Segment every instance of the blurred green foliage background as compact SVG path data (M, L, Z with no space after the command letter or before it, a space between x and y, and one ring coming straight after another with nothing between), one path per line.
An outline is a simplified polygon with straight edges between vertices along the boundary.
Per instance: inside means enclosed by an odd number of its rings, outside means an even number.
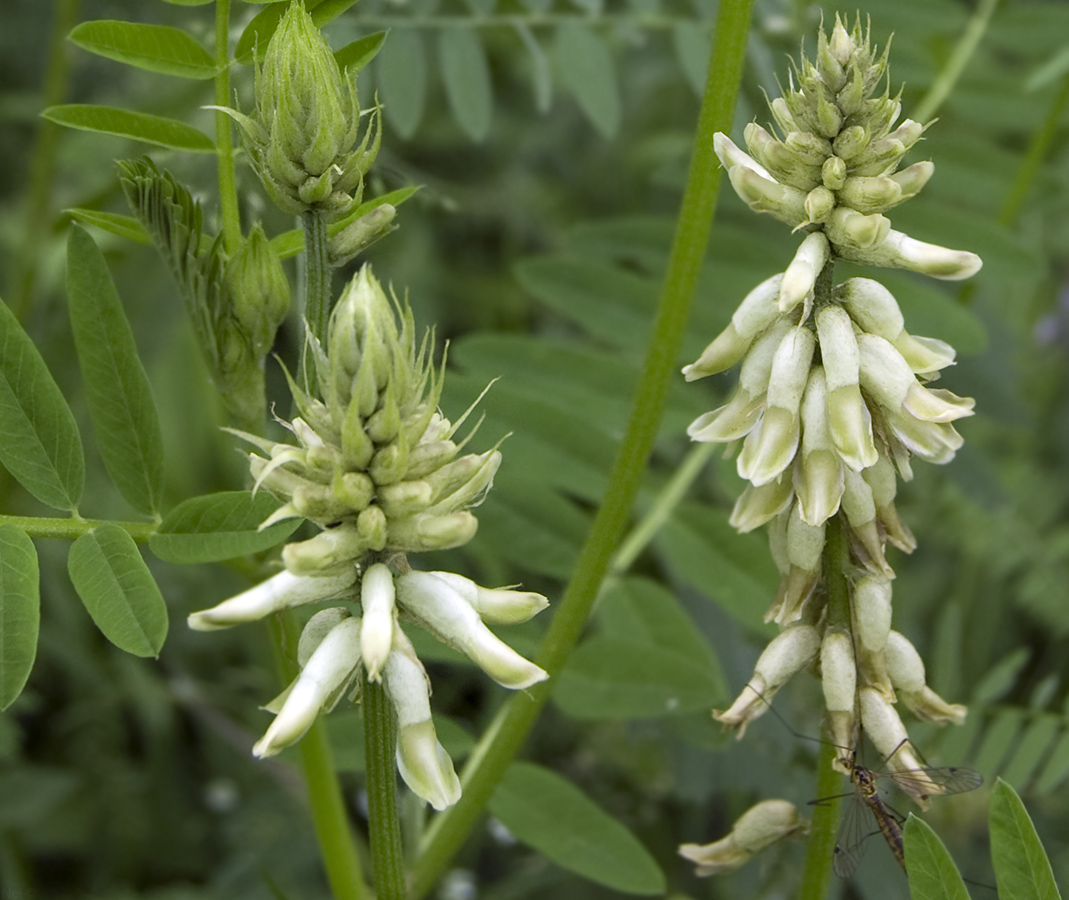
M424 188L399 211L400 230L366 254L380 278L408 291L418 320L451 341L444 412L459 414L492 377L478 448L510 433L495 490L480 510L480 535L450 561L484 584L517 583L558 596L601 495L637 377L687 163L715 3L684 0L363 0L326 30L333 47L390 27L386 49L359 81L362 100L384 102L386 134L366 195L417 182ZM964 286L888 273L911 332L949 340L960 352L946 386L977 399L977 416L963 424L966 445L949 468L918 467L898 506L920 541L912 558L895 557L895 625L922 649L934 688L971 708L967 726L944 733L911 724L911 734L934 764L967 764L1020 789L1063 883L1069 883L1069 805L1069 412L1069 4L1053 0L1002 2L912 160L932 158L937 172L921 196L892 214L896 229L983 256L984 270ZM183 617L242 588L241 574L220 566L187 568L151 561L175 623L159 661L132 659L107 643L85 615L66 575L65 546L41 540L43 636L27 693L0 718L0 896L6 900L327 897L297 775L288 756L260 763L248 751L267 720L255 707L277 692L266 634L252 627L207 637L186 631ZM720 734L707 713L743 685L770 630L760 622L777 583L763 535L734 536L726 518L740 487L732 460L712 461L663 531L607 596L525 755L571 779L645 841L678 897L792 897L798 881L802 847L778 848L735 875L700 882L674 853L678 843L711 841L758 798L814 799L815 747L767 716L737 745ZM97 102L179 117L211 132L210 86L128 69L65 44L66 75L45 89L49 43L80 20L113 18L181 26L210 45L211 8L124 0L4 0L0 48L0 282L88 432L61 283L68 206L125 212L113 162L147 150L115 138L45 126L38 112L52 102ZM100 233L163 416L170 500L243 486L243 472L168 273L153 251ZM697 356L749 288L786 265L798 241L724 191L681 365ZM948 63L976 5L964 0L859 0L878 44L891 36L891 89L904 82L903 114L910 117ZM437 895L443 898L616 897L552 865L489 822L469 844ZM833 4L758 0L736 128L768 118L763 101ZM432 669L440 731L455 758L465 754L501 699L499 690L442 651ZM684 426L729 393L730 375L673 390L637 516L649 507L688 450ZM971 880L989 883L983 791L937 803L928 817ZM907 885L884 847L872 847L843 897L906 897ZM361 822L359 714L345 711L330 721L353 815ZM776 703L796 731L817 736L821 703L815 680L798 678ZM194 190L212 217L213 158L151 153ZM294 226L266 204L253 175L239 170L246 225L261 217L271 235ZM87 515L130 517L91 454ZM35 502L0 472L4 513L42 514ZM448 59L484 57L488 77L449 71ZM667 662L649 651L658 628L677 649ZM251 68L232 73L241 104L250 105ZM530 648L546 623L532 622L515 644ZM235 2L236 26L260 8ZM292 353L295 331L282 336L281 353ZM690 666L692 691L677 691Z

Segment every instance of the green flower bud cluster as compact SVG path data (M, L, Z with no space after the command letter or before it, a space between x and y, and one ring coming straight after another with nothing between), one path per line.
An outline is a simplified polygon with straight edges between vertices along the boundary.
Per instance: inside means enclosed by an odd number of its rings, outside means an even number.
M344 217L360 200L363 178L377 155L382 130L377 127L377 109L371 111L372 121L359 144L361 113L353 81L341 71L329 47L301 2L291 3L269 43L263 65L256 72L256 111L251 117L234 110L224 109L241 127L244 146L270 197L285 212L298 215L310 210L323 211L331 221Z
M269 352L274 343L276 332L288 313L291 305L290 285L279 258L261 227L258 223L249 234L238 251L228 262L226 272L227 285L236 319L252 346L253 353L259 360Z
M296 443L275 442L239 432L264 454L250 453L250 466L257 488L263 487L287 502L263 525L288 517L302 516L324 529L314 538L286 546L283 557L288 571L298 575L320 574L349 566L369 552L408 552L451 548L469 541L478 527L471 510L489 487L502 458L498 450L458 456L461 445L452 440L463 419L454 425L437 411L444 370L433 367L429 332L417 348L412 313L405 303L389 299L366 265L351 282L331 316L326 348L309 335L317 392L309 393L289 379L299 416L287 425Z
M829 731L839 746L854 748L859 725L900 767L915 764L894 704L899 698L920 717L939 722L962 722L966 708L945 703L925 685L923 663L910 643L891 629L892 569L884 554L888 543L910 553L917 543L895 509L897 478L912 479L911 458L946 464L963 442L953 423L972 414L974 401L930 385L955 359L955 349L942 341L910 334L895 296L877 281L857 276L835 286L832 275L836 260L904 268L947 279L967 278L981 267L977 255L918 242L892 229L883 213L917 193L933 172L929 162L895 172L906 151L921 137L925 127L908 120L897 128L899 99L872 95L886 75L886 52L878 56L857 24L849 33L838 16L830 36L819 38L815 64L803 59L785 95L769 104L783 138L752 124L745 130L750 156L719 134L715 146L737 193L755 210L771 214L806 234L787 269L761 283L744 298L728 325L683 372L688 382L740 366L738 386L726 404L696 419L687 430L692 439L738 446L737 471L748 483L734 507L730 522L742 532L768 524L771 553L781 576L776 598L766 617L784 629L762 654L751 681L730 708L714 716L742 733L794 672L815 669L822 679ZM826 528L834 520L850 543L845 578L848 605L833 607L821 582L826 566Z
M878 57L858 21L849 33L838 16L830 37L819 35L816 64L804 59L792 76L789 90L769 104L781 138L752 122L743 133L750 155L744 152L722 133L716 136L715 148L737 194L755 211L769 213L795 229L820 230L835 257L863 264L907 269L946 279L968 278L980 268L977 255L919 242L894 229L884 213L917 194L935 171L932 163L924 160L897 172L900 161L929 127L908 119L894 127L902 108L898 97L891 97L885 86L882 96L872 96L886 74L887 51Z

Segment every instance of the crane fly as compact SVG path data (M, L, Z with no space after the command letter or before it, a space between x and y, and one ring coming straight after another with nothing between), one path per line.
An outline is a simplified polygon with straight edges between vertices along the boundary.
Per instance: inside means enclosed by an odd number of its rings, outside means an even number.
M952 794L970 791L979 787L983 780L979 773L971 769L960 767L928 767L912 770L885 773L872 771L856 762L856 751L849 751L839 761L849 769L854 791L848 797L834 851L833 869L838 876L848 878L853 874L865 850L865 842L874 832L868 830L864 810L866 806L875 818L877 826L900 865L905 869L902 817L884 802L878 791L878 782L882 779L889 779L902 791L916 797L925 797L931 794Z

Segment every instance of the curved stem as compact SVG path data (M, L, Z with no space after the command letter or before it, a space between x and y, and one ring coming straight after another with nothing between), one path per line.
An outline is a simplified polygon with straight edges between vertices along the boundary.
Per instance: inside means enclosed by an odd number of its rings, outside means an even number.
M217 161L220 208L225 247L229 254L234 254L240 246L242 236L234 167L234 155L232 137L232 121L229 116L217 110L215 114ZM216 106L229 106L231 101L229 71L230 60L228 44L230 0L216 0L215 39L215 62L218 69L214 82L214 102Z
M921 123L930 120L936 113L953 89L973 54L989 24L992 16L999 4L999 0L980 0L974 12L947 62L913 112L911 116Z
M327 877L334 900L370 900L364 881L362 869L334 768L331 750L322 717L317 717L298 745L315 832ZM296 648L300 633L291 614L284 613L269 621L275 659L284 685L289 684L298 673L298 668L285 648Z
M366 784L368 797L369 831L376 896L377 900L405 900L407 895L404 872L404 862L397 804L397 781L395 755L396 727L393 708L381 684L364 681L361 689L365 723L365 748Z
M720 170L713 148L713 134L731 128L746 47L753 0L720 0L714 43L682 206L644 368L620 450L609 478L609 487L578 560L574 572L535 659L551 675L551 679L507 700L466 765L461 777L463 794L459 802L436 818L426 833L412 888L413 897L421 897L429 891L479 819L490 796L528 734L550 694L552 677L559 673L578 640L608 570L613 552L625 530L657 432L707 246L720 183Z

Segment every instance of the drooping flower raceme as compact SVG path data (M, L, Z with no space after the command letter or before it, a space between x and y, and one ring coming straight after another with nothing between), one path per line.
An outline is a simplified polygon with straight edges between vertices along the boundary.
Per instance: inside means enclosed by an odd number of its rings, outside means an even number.
M687 430L692 439L738 446L737 470L748 483L735 505L730 522L742 532L768 524L771 553L782 576L776 598L766 617L784 629L762 654L751 682L731 707L715 717L740 731L766 708L773 693L802 668L818 668L823 681L828 727L836 744L854 749L859 725L897 765L909 766L912 750L888 744L906 735L892 703L901 698L917 715L937 722L962 721L966 708L945 703L925 685L923 664L909 640L891 630L891 567L885 555L887 542L909 553L916 541L894 508L898 476L910 480L912 458L948 463L963 442L953 423L972 414L973 401L931 385L956 356L949 344L909 333L895 296L875 279L855 277L835 285L832 271L837 260L913 271L944 279L969 278L982 265L976 254L920 242L892 229L886 212L919 192L935 170L929 161L898 170L899 163L928 127L907 119L896 127L901 103L886 91L873 95L886 76L886 51L879 56L858 23L849 31L838 17L830 35L819 34L815 64L803 58L784 95L769 103L778 134L752 122L744 131L748 154L720 133L714 146L737 194L755 211L768 213L804 235L789 267L758 285L744 298L727 327L683 373L690 382L740 365L738 385L728 403L698 418ZM822 581L827 530L834 525L847 535L849 608L832 608Z
M314 538L288 544L281 553L285 569L250 590L189 616L189 626L203 631L224 628L304 604L342 599L347 604L318 611L307 623L298 646L299 677L267 707L277 716L253 751L259 757L271 756L300 738L321 711L329 711L343 697L356 698L362 670L369 681L381 682L398 715L397 768L411 789L439 810L457 801L461 789L448 755L437 741L430 711L428 678L400 622L414 623L468 656L502 686L523 690L548 675L497 638L486 625L524 622L548 605L542 594L506 589L486 589L455 573L412 570L406 553L459 546L474 536L478 524L471 510L489 488L502 456L498 450L462 455L454 437L463 420L452 424L437 411L444 370L432 366L430 334L417 346L412 316L407 304L390 300L366 266L353 280L332 314L326 347L309 335L315 390L289 382L299 416L282 424L293 434L293 442L277 442L238 432L258 450L248 456L257 489L266 489L285 502L263 525L289 517L303 517L322 529Z

